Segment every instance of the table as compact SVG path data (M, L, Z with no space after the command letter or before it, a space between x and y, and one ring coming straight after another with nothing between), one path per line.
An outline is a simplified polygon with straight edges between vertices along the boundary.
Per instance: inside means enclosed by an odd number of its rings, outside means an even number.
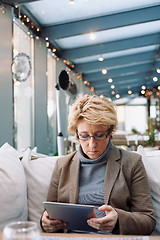
M75 238L79 238L77 237L83 238L84 236L84 240L86 238L118 238L116 239L122 238L126 238L128 240L130 238L134 238L139 236L137 235L132 236L130 235L112 235L96 234L82 234L76 233L72 234L68 233L43 233L40 235L45 236L51 236L49 237L53 236L56 237ZM149 236L149 239L152 240L160 240L160 236Z
M115 238L119 239L122 238L126 238L128 240L135 237L138 237L138 235L134 236L128 235L111 235L95 234L79 234L73 233L75 234L63 233L42 233L41 236L48 237L57 237L74 238L78 238L78 237L86 239L84 238ZM149 239L152 240L160 240L160 236L149 236ZM0 231L0 240L2 240L2 234Z

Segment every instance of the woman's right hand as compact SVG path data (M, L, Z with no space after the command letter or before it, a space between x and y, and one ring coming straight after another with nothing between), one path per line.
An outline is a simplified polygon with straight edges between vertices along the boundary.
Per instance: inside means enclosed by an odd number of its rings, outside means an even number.
M57 232L58 230L62 229L67 226L67 223L64 222L60 220L52 219L49 218L47 211L44 211L42 218L42 226L45 231L49 233L53 232Z

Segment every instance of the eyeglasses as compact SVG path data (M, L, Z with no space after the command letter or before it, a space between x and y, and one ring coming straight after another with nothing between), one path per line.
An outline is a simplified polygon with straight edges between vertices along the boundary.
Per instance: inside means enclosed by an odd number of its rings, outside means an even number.
M109 133L109 130L107 134L96 134L92 136L87 134L79 134L77 131L77 138L80 140L85 141L89 141L91 138L92 137L96 140L100 141L106 139L108 137Z

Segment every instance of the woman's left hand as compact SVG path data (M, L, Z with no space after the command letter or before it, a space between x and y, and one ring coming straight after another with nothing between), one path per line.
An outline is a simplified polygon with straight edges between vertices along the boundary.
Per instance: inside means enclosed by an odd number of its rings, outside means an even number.
M88 225L89 225L94 228L98 230L106 232L111 233L117 222L118 218L118 214L115 210L114 208L113 208L109 205L103 205L97 209L100 211L105 211L106 215L105 217L99 218L92 218L87 220Z

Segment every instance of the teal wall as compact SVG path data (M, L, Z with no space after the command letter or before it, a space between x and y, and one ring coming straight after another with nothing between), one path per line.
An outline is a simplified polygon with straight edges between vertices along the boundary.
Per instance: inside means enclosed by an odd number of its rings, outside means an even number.
M13 145L13 101L12 80L11 72L12 52L12 22L11 7L6 7L6 14L3 14L0 10L0 146L7 142L11 145Z

